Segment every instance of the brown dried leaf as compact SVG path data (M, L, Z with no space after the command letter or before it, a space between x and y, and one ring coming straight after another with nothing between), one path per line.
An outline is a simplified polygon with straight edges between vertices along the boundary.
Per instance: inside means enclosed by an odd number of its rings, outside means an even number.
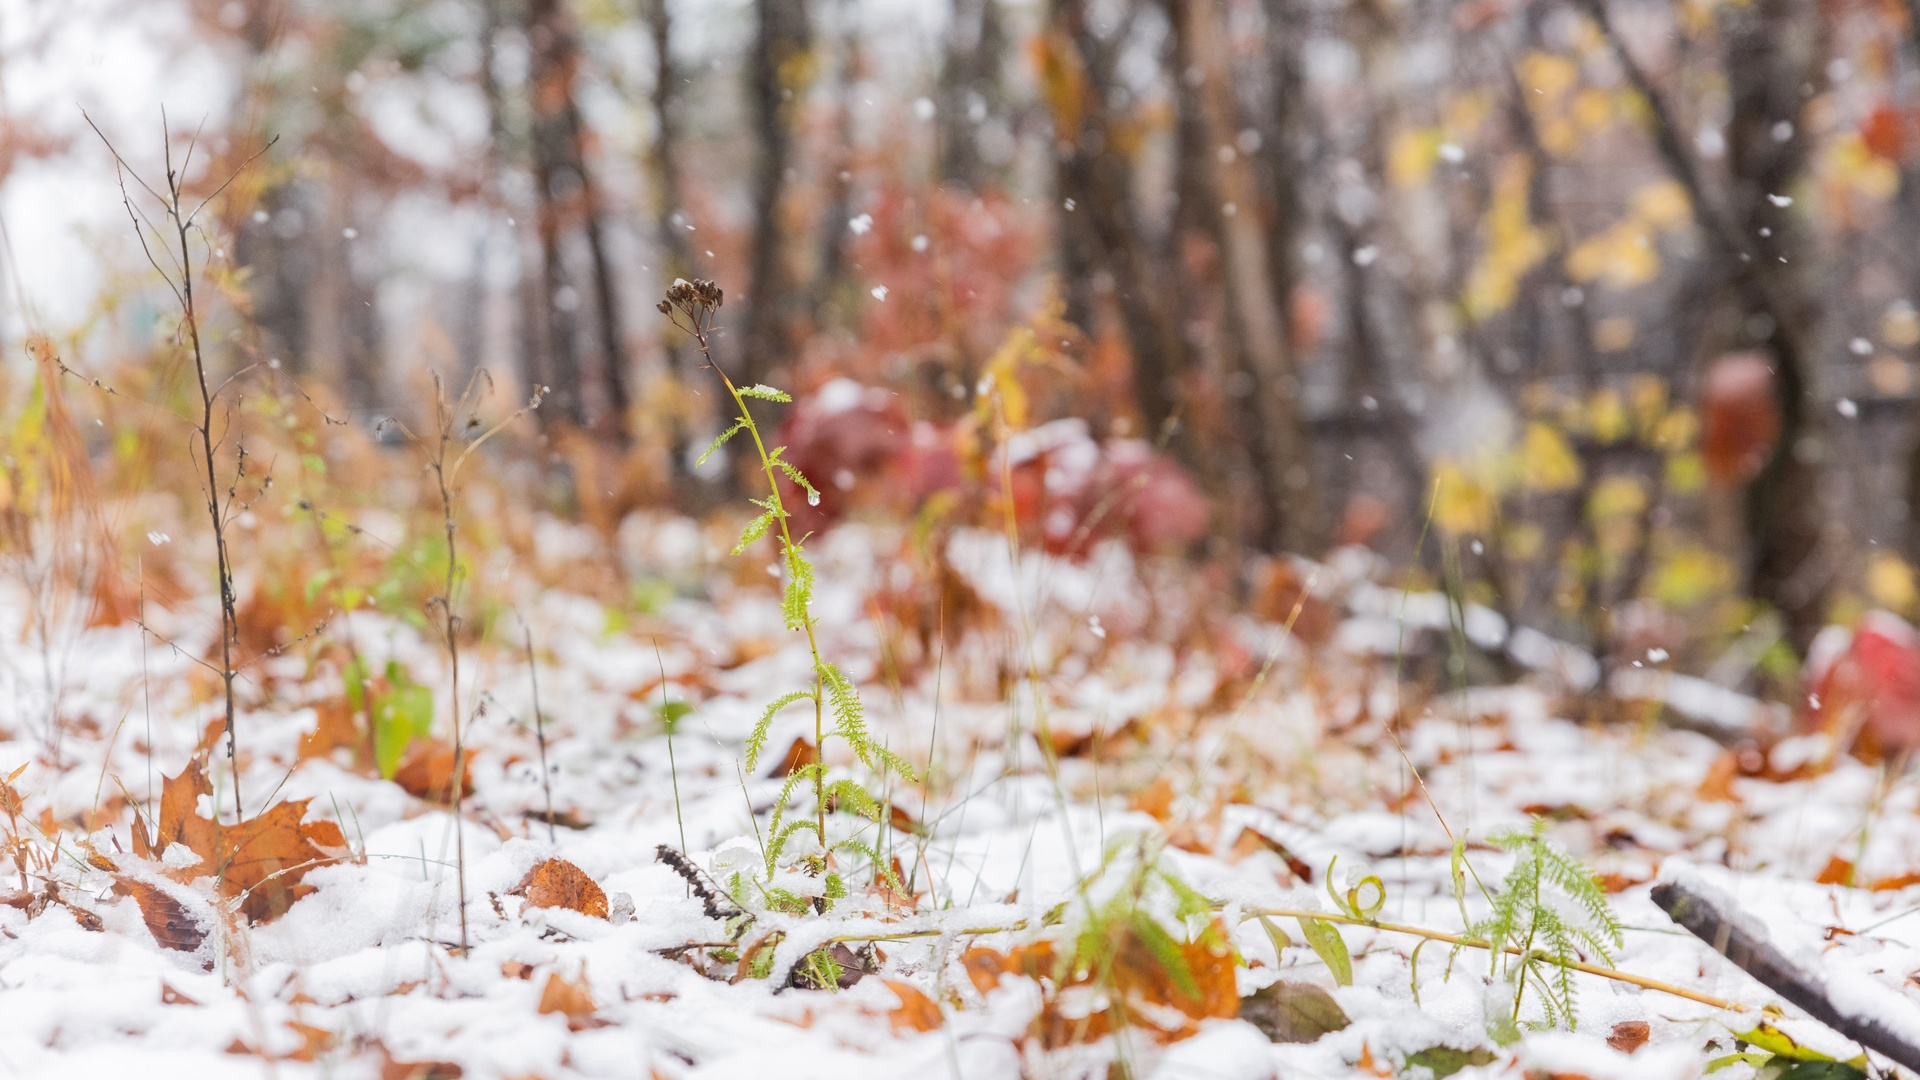
M1607 1040L1609 1046L1620 1052L1631 1054L1647 1043L1650 1037L1650 1024L1645 1021L1623 1021L1615 1024Z
M1262 1031L1272 1041L1278 1043L1312 1043L1325 1034L1346 1028L1351 1021L1328 991L1310 983L1282 979L1240 1001L1239 1015Z
M152 884L121 875L116 877L116 891L133 897L150 932L158 944L165 948L191 953L197 950L208 934L206 921L195 917L178 899Z
M161 988L161 1004L176 1005L198 1006L200 1002L177 989L163 980Z
M817 749L803 737L796 737L787 750L765 775L771 779L783 779L799 768L818 763L819 757Z
M283 914L293 901L311 889L297 884L309 869L338 859L346 850L345 838L336 824L327 821L303 822L309 800L283 802L237 825L227 825L198 816L197 796L212 792L199 758L194 760L177 776L164 781L158 832L148 850L155 854L178 842L200 857L201 863L191 871L196 876L216 875L223 898L242 898L241 910L254 922L266 921Z
M524 896L531 906L545 908L564 908L602 919L609 919L609 904L603 889L577 866L562 859L548 859L535 866L509 894Z

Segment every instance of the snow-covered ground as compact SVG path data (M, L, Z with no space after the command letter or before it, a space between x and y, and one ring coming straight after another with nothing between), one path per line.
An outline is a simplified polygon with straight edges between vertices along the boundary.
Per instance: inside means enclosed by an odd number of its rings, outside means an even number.
M461 664L474 783L463 817L468 952L461 954L455 822L444 808L353 766L346 750L301 751L342 688L338 660L347 639L375 672L393 658L420 685L443 690L448 666L435 638L400 619L361 614L245 673L238 730L247 808L308 799L307 820L339 823L345 855L304 873L309 892L268 922L226 914L185 848L138 857L129 798L162 819L161 787L185 767L218 703L202 661L210 605L157 626L178 648L124 626L30 622L45 605L9 581L0 631L0 779L20 768L14 854L0 858L0 1076L984 1077L1104 1075L1113 1040L1043 1048L1041 1010L1069 1010L1045 979L981 980L962 956L982 946L1004 954L1074 927L1078 903L1128 859L1151 859L1220 906L1244 995L1282 978L1328 989L1352 1024L1307 1044L1276 1044L1243 1019L1206 1018L1171 1041L1137 1032L1122 1042L1137 1076L1231 1078L1385 1075L1436 1045L1492 1052L1457 1076L1694 1077L1756 1021L1676 996L1581 974L1577 1031L1533 1031L1505 1049L1487 1038L1485 954L1447 955L1409 935L1348 927L1353 983L1342 987L1288 919L1281 949L1251 910L1330 908L1323 877L1381 879L1386 921L1458 932L1448 830L1466 836L1474 871L1494 883L1512 858L1482 843L1493 831L1547 816L1552 837L1604 876L1626 929L1616 968L1738 1004L1768 1005L1768 992L1668 921L1647 895L1656 875L1690 869L1737 899L1785 951L1864 998L1912 1013L1920 960L1920 885L1920 788L1844 758L1825 771L1796 768L1812 749L1792 740L1730 774L1720 744L1658 725L1585 726L1566 720L1549 684L1478 688L1417 703L1396 741L1394 668L1357 624L1314 647L1214 603L1218 584L1109 546L1079 564L1024 554L1017 574L1000 535L959 531L946 544L951 565L982 605L923 647L892 613L919 573L892 533L851 525L819 539L821 649L861 687L875 736L924 774L918 783L868 773L830 742L827 763L891 803L886 829L835 814L836 826L898 861L903 890L879 889L864 859L836 856L853 894L824 914L759 910L735 951L765 937L774 976L733 978L749 964L722 954L734 932L657 853L664 844L718 877L756 864L780 780L742 768L742 744L765 703L808 679L805 639L783 630L773 583L734 573L691 521L634 518L609 554L585 531L550 522L540 536L556 560L605 554L672 593L650 616L614 621L595 597L529 590ZM835 992L785 986L783 973L833 938L878 943L872 973ZM604 892L606 916L536 903L519 885L554 857L575 865ZM1337 613L1371 604L1366 560L1342 557L1318 579ZM163 891L204 939L189 951L160 944L138 884ZM197 815L231 823L232 778L217 746ZM549 828L521 616L534 641L554 818ZM1847 1059L1859 1049L1790 1010L1778 1025L1804 1045ZM795 707L775 720L770 758L811 733L810 710ZM1837 855L1879 891L1815 883ZM1607 1042L1639 1021L1651 1038L1629 1056ZM691 705L668 738L661 702ZM1156 910L1177 937L1197 924Z

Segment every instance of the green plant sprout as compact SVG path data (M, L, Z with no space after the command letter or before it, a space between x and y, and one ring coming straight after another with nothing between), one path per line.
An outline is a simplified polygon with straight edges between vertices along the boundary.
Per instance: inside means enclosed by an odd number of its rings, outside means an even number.
M1578 860L1545 838L1545 819L1535 818L1529 830L1506 830L1489 837L1491 843L1516 855L1515 865L1490 897L1490 911L1480 920L1466 920L1466 935L1489 943L1494 976L1512 988L1511 1010L1488 1016L1489 1033L1503 1044L1519 1038L1517 1017L1529 983L1537 988L1545 1014L1544 1026L1577 1027L1577 1005L1573 974L1584 950L1611 966L1614 951L1623 945L1622 927L1595 875ZM1455 894L1463 913L1466 884L1464 841L1455 841L1451 870ZM1456 944L1450 957L1457 956L1462 946Z
M782 608L786 629L806 635L813 671L812 686L787 692L767 705L746 742L746 767L752 770L763 754L773 719L784 708L807 701L813 704L815 761L791 768L781 789L763 849L766 877L773 878L785 847L797 832L813 832L823 853L808 858L809 872L827 874L825 902L846 895L844 881L828 871L826 856L835 850L850 850L870 859L879 876L894 877L875 847L852 837L830 842L826 818L832 807L878 822L884 817L880 800L853 779L832 780L823 756L826 740L836 737L844 741L867 768L894 771L913 782L914 772L904 760L873 739L865 724L864 708L855 685L841 669L822 657L811 607L816 571L792 533L778 478L784 476L804 493L810 505L819 503L819 491L785 456L785 446L768 448L747 401L791 402L789 394L763 384L739 387L713 359L709 339L724 292L710 280L677 280L657 307L677 328L692 337L709 367L721 378L738 411L733 423L716 438L699 459L700 464L743 431L751 437L768 495L750 500L762 511L746 524L732 553L738 556L758 540L772 536L777 545L784 576ZM796 791L810 783L815 803L813 817L788 817ZM772 888L766 894L777 909L800 910L812 906L787 890Z

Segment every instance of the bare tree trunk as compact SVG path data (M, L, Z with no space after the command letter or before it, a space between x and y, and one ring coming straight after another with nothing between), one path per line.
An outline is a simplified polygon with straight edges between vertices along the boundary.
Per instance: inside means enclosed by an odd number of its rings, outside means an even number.
M1269 237L1281 220L1268 224L1252 167L1244 154L1234 150L1239 125L1233 100L1231 63L1221 38L1220 18L1213 0L1186 0L1167 9L1185 45L1182 77L1197 81L1209 144L1219 149L1203 159L1213 163L1213 189L1219 198L1208 203L1225 259L1228 310L1235 323L1240 365L1250 379L1251 454L1266 504L1261 539L1263 548L1315 552L1325 535L1309 442L1299 414L1299 381L1293 360L1282 282L1291 276L1273 266Z
M1649 105L1656 148L1669 172L1686 189L1718 264L1754 334L1772 358L1780 437L1763 469L1747 488L1745 524L1750 546L1748 589L1783 613L1792 645L1803 651L1824 621L1833 561L1819 559L1827 524L1821 493L1819 421L1807 404L1811 389L1806 349L1817 314L1802 280L1801 261L1810 250L1782 199L1804 172L1811 141L1806 129L1802 88L1820 80L1826 30L1821 16L1796 0L1765 0L1721 14L1732 117L1727 134L1730 181L1724 202L1705 188L1678 126L1653 83L1612 29L1604 0L1585 0L1585 6L1604 34L1630 83Z
M835 78L836 116L831 150L825 163L827 196L818 226L817 260L808 303L817 322L824 317L836 289L845 277L845 243L852 203L853 96L863 62L857 23L857 6L847 0L841 0L837 7L839 64Z
M999 66L1007 44L999 10L999 0L952 0L950 25L938 85L937 114L938 166L941 183L976 191L987 181L989 171L979 152L975 129L1004 105Z
M761 381L786 355L785 325L789 290L786 244L781 211L793 164L793 121L805 83L806 56L811 46L811 29L806 0L755 0L757 28L749 60L749 94L757 152L752 194L754 222L750 260L743 364L746 381Z
M1190 363L1175 304L1176 292L1165 285L1165 269L1153 266L1133 215L1131 165L1119 146L1108 103L1113 68L1111 41L1124 41L1125 29L1104 42L1088 26L1085 0L1052 0L1054 60L1067 68L1060 77L1080 86L1072 101L1078 116L1056 116L1062 127L1055 174L1061 200L1063 261L1069 276L1069 295L1079 292L1078 304L1070 301L1069 311L1090 319L1094 274L1111 274L1114 306L1132 355L1134 394L1150 437L1167 434L1179 458L1198 469L1201 455L1189 435L1179 429L1180 385Z
M585 162L584 127L573 88L580 64L577 36L564 0L528 0L526 33L530 49L531 150L538 211L537 228L541 250L541 309L551 350L552 387L560 411L575 424L623 434L630 397L626 386L625 350L619 323L617 291L602 229L599 196ZM586 246L594 319L591 331L598 339L600 403L590 400L584 378L582 309L589 301L573 283L562 246L576 229Z
M672 54L672 20L667 0L642 0L657 67L651 97L656 134L647 161L655 199L655 231L662 263L660 277L667 283L692 276L692 253L686 240L687 223L682 205L679 162L681 123L678 94L682 77ZM667 437L671 475L677 480L685 479L691 471L687 451L689 418L676 408L671 419L672 428ZM683 335L670 331L662 341L668 374L680 381L695 367L683 345Z

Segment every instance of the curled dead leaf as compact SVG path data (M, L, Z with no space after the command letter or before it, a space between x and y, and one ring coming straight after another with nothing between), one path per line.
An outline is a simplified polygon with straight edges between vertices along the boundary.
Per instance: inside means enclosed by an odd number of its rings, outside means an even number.
M596 1008L583 967L576 981L567 979L557 972L551 974L543 989L537 1011L541 1014L561 1014L566 1016L570 1028L577 1031L590 1025Z
M601 887L576 865L562 859L547 859L534 867L509 894L524 896L530 906L545 908L564 908L602 919L609 919L609 900Z
M115 891L133 898L141 911L143 919L156 942L164 948L190 953L198 950L208 933L208 920L196 917L175 897L153 884L120 874L116 878Z

